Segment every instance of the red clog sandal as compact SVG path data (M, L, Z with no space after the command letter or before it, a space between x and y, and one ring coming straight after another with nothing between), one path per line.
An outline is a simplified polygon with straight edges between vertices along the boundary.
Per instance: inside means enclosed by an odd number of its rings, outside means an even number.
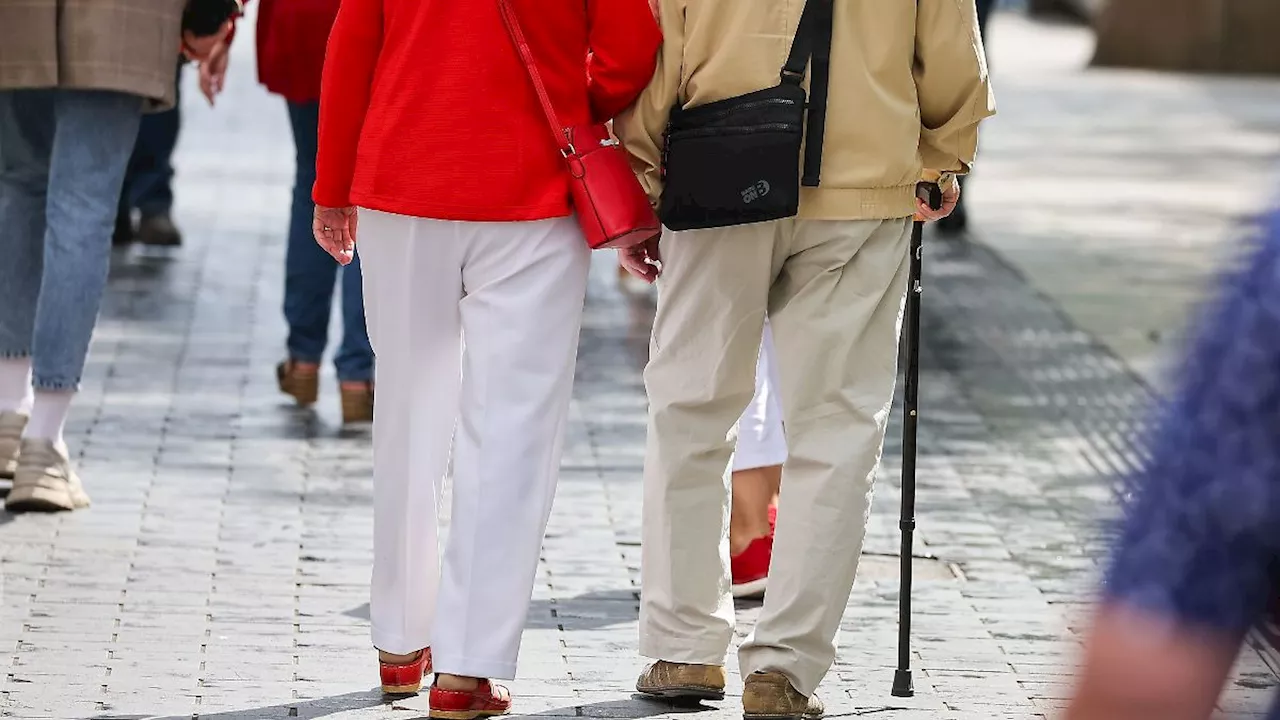
M432 673L432 659L430 647L420 651L415 660L405 663L391 663L379 661L382 690L384 694L393 695L413 695L420 691L423 678Z
M491 684L488 680L481 680L476 688L470 691L452 691L433 686L430 691L429 700L429 716L438 720L473 720L507 714L510 710L512 702L509 690L505 686Z

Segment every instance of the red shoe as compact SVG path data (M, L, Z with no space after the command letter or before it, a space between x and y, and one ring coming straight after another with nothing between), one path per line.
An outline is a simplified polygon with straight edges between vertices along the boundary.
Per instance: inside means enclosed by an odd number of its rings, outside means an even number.
M431 688L429 698L429 716L438 720L475 720L482 718L504 715L510 711L512 702L509 690L502 685L493 685L487 680L481 680L477 688L471 691L454 691L442 689L437 686Z
M432 659L430 647L420 652L417 658L407 663L397 664L379 661L382 690L384 694L393 695L413 695L420 691L423 678L432 673Z
M745 551L731 558L732 596L736 598L761 598L765 592L772 551L773 539L771 535L754 540Z

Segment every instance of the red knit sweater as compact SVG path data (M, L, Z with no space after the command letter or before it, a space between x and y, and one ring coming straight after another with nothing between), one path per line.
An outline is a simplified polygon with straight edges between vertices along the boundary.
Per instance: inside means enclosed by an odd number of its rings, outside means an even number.
M410 216L469 221L520 221L564 216L570 212L567 174L523 65L503 25L496 0L343 0L328 46L323 73L315 203L328 207L355 205ZM647 0L511 0L563 125L608 120L632 102L652 76L662 36Z

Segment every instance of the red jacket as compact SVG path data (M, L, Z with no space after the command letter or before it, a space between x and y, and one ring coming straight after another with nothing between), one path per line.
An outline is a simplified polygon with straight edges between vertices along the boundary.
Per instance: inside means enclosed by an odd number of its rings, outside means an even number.
M322 73L328 36L337 14L341 0L259 0L256 38L259 81L271 92L297 103L312 102L319 99Z
M568 176L523 65L503 25L496 0L344 0L329 40L323 78L315 203L330 207L356 205L410 216L469 221L521 221L564 216L570 212ZM631 103L652 77L662 36L647 0L511 0L563 125L608 120Z

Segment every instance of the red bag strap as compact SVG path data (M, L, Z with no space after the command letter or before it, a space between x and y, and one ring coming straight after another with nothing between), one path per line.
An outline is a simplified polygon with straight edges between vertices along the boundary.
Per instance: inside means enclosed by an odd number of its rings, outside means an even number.
M563 155L567 156L576 153L563 126L559 121L542 78L538 70L531 50L510 0L497 0L507 31L521 58L538 97L557 146Z

